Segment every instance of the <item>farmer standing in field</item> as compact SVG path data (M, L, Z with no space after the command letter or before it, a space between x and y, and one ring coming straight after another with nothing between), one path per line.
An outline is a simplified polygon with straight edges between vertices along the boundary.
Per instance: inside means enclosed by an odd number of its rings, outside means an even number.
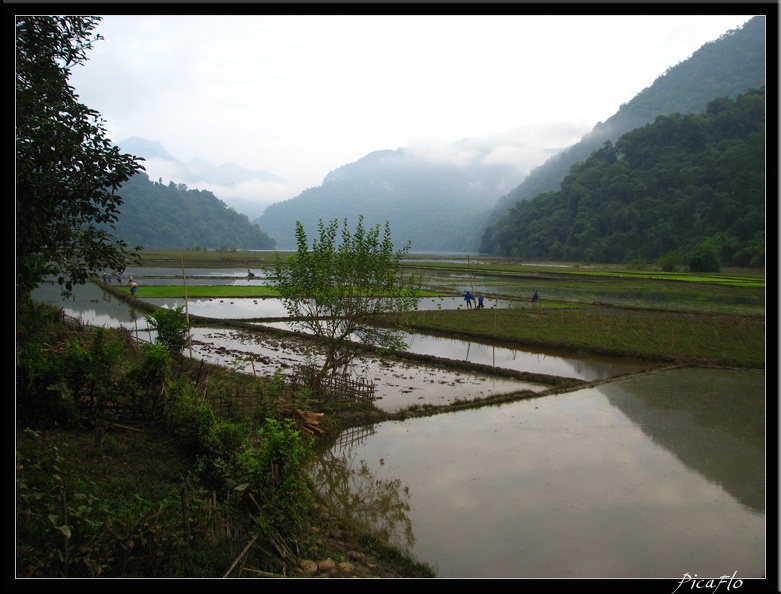
M532 304L534 308L536 306L539 299L539 295L537 290L536 289L533 293L532 298Z
M130 284L130 292L133 297L135 297L135 294L138 286L136 282L131 281Z

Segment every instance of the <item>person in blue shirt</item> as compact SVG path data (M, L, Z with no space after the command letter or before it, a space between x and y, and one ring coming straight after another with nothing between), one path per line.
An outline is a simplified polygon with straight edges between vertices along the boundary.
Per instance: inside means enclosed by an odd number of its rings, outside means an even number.
M464 299L466 302L466 307L468 308L472 308L472 300L474 298L470 291L464 294Z
M483 309L484 305L484 299L482 295L479 295L477 299L477 308L479 309Z

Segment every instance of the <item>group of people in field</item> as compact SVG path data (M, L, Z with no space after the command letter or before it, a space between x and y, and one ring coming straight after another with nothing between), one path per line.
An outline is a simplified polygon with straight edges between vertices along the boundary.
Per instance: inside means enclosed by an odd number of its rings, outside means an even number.
M466 292L464 295L464 299L466 303L466 309L472 309L473 307L474 295L470 292ZM474 305L474 309L484 309L484 298L482 295L478 295L476 305ZM535 308L539 300L539 294L537 290L534 290L531 301L532 301L532 306Z
M133 274L129 273L128 277L131 296L135 296L138 285L133 279ZM107 272L109 273L103 272L103 284L111 285L113 278L113 272ZM116 274L117 285L122 285L123 276L123 272L121 271Z

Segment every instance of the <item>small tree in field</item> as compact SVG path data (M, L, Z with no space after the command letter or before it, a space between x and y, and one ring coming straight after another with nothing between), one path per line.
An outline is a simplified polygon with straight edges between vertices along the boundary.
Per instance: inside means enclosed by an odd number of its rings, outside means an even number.
M180 354L188 344L188 335L189 327L187 318L182 312L184 306L179 306L172 309L158 309L150 315L144 316L151 329L157 332L156 344L161 344L170 354Z
M420 277L412 274L405 277L400 268L400 261L410 248L409 242L402 250L394 251L389 223L385 223L384 234L380 237L380 224L366 230L361 216L355 229L351 234L345 218L340 241L337 245L338 219L326 224L320 219L319 238L313 240L311 248L301 222L296 222L297 252L285 261L277 252L274 270L269 276L281 297L295 327L313 335L324 356L320 373L321 377L341 371L345 372L357 353L356 341L388 350L405 350L407 346L402 339L402 327L396 326L391 328L372 326L372 317L381 314L403 313L414 309L419 299Z

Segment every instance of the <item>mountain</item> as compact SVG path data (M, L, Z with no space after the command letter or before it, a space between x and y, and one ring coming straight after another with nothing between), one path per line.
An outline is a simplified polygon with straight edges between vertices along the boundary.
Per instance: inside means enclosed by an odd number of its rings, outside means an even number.
M700 113L712 99L720 97L733 98L749 89L765 87L766 51L766 20L763 15L751 19L740 28L726 33L717 40L705 44L689 58L668 70L606 121L599 124L577 144L562 151L532 171L520 185L498 200L492 213L480 245L480 251L484 253L496 253L496 230L506 228L508 210L521 201L528 200L541 193L559 190L562 181L569 173L572 166L584 160L607 141L614 142L623 134L652 122L660 115Z
M412 251L473 251L477 246L486 217L497 197L519 183L527 172L513 164L492 162L488 157L496 147L471 140L463 140L446 147L446 156L438 151L437 156L412 148L376 151L355 162L343 166L329 173L320 186L306 190L297 197L270 205L255 222L277 241L278 249L296 249L295 225L298 220L310 236L316 231L320 220L347 219L349 224L356 222L360 214L368 225L390 223L394 243L398 246L411 242Z
M658 116L655 122L626 133L614 144L608 141L583 162L572 167L558 191L544 193L518 203L492 232L498 254L527 260L646 264L659 261L663 268L673 269L677 263L687 263L691 270L717 272L723 265L763 267L765 261L766 137L765 88L750 90L734 99L720 98L710 101L702 114Z
M116 227L115 235L132 247L139 245L148 248L212 249L273 249L274 241L247 217L234 211L208 191L187 188L185 184L151 182L145 173L137 173L121 186L119 193L123 201Z
M765 18L757 16L742 27L706 44L685 61L671 68L605 122L599 124L577 144L563 150L551 150L542 165L528 172L517 169L485 166L491 148L475 147L477 159L432 159L407 147L394 151L377 151L328 175L321 186L309 189L294 198L270 205L255 222L277 241L280 249L295 248L295 222L299 220L310 233L316 229L319 220L344 219L355 220L360 213L372 224L390 221L394 242L412 241L412 251L479 251L492 254L496 247L492 234L494 225L503 228L502 218L513 205L541 193L556 190L573 165L583 161L608 141L614 142L624 133L652 122L659 114L700 113L709 101L717 97L733 97L751 88L759 88L765 85ZM452 154L467 155L469 140L454 144ZM520 173L517 184L501 190Z
M217 195L236 211L253 218L261 215L268 204L278 200L290 197L292 193L290 182L265 170L249 170L235 164L227 163L215 166L197 157L185 164L170 154L160 142L152 141L137 137L130 137L116 144L123 152L144 158L143 164L150 179L157 180L160 184L169 181L212 192Z

